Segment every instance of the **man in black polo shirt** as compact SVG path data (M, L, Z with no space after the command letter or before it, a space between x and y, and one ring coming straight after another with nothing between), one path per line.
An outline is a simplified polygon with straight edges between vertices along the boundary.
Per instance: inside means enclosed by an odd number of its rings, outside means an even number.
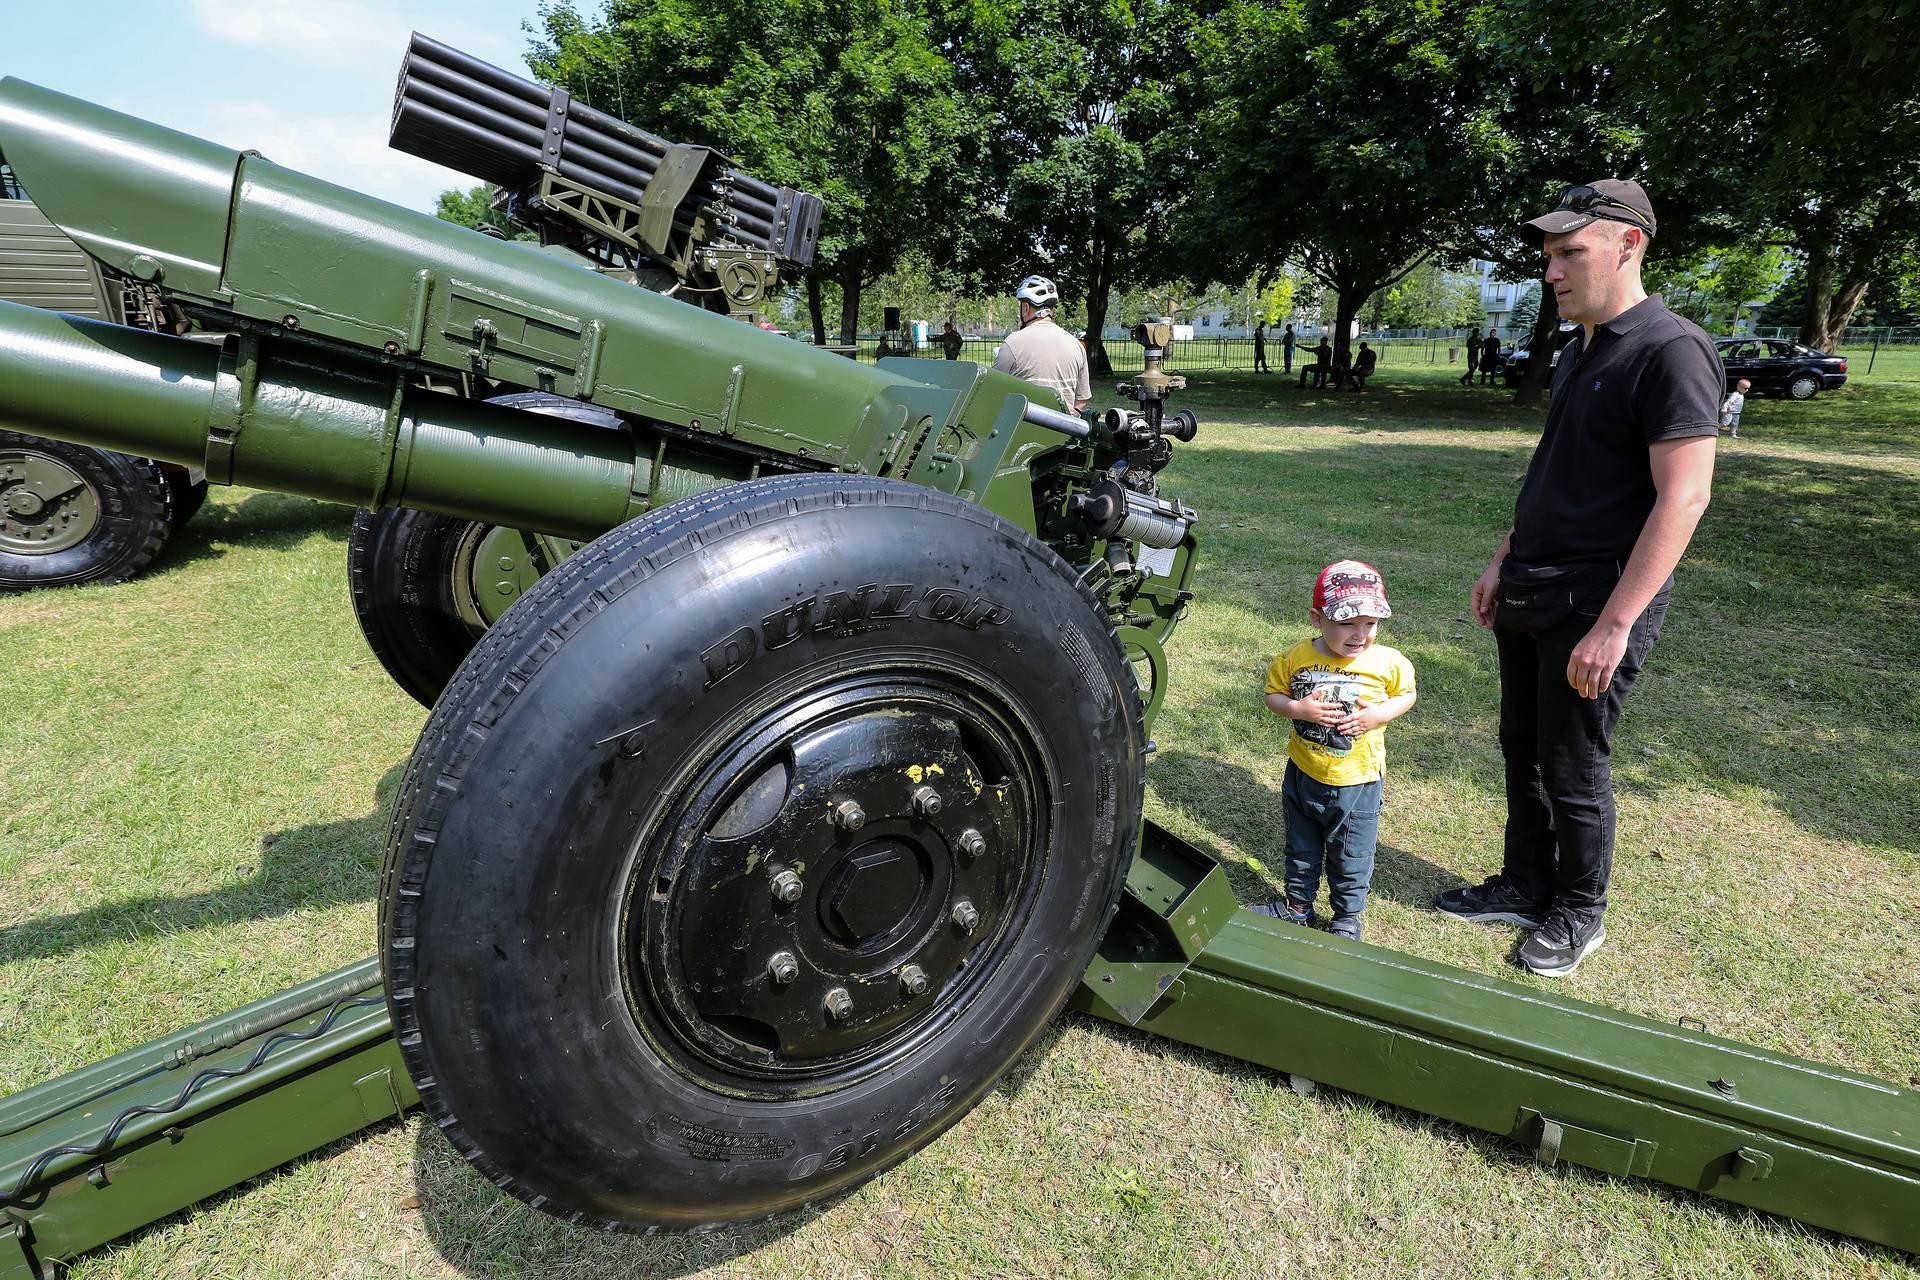
M1435 900L1440 910L1473 920L1505 920L1533 929L1518 949L1521 963L1535 973L1564 976L1605 939L1602 925L1615 831L1609 746L1623 703L1660 630L1677 565L1709 501L1723 372L1713 344L1700 328L1670 312L1641 286L1641 266L1656 224L1649 200L1637 182L1607 180L1567 190L1553 211L1522 225L1521 232L1546 254L1545 285L1556 292L1561 315L1582 326L1555 370L1549 415L1517 501L1513 526L1470 594L1474 614L1496 634L1501 676L1501 739L1508 804L1502 872L1479 885L1445 890Z

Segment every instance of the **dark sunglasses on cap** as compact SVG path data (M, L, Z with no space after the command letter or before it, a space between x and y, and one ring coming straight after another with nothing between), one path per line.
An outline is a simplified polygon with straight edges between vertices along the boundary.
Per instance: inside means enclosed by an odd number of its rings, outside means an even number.
M1581 185L1566 188L1556 206L1556 210L1589 213L1598 218L1635 225L1652 233L1652 227L1646 216L1589 185ZM1616 210L1627 216L1622 217L1607 210Z

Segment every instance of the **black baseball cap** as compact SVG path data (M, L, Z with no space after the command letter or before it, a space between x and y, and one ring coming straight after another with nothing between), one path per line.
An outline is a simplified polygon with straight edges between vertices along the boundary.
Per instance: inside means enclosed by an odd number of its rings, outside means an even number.
M1618 179L1603 179L1591 183L1567 188L1550 212L1518 225L1519 233L1526 242L1536 247L1541 245L1545 236L1573 231L1599 220L1608 220L1639 228L1651 238L1658 226L1645 190L1635 181Z

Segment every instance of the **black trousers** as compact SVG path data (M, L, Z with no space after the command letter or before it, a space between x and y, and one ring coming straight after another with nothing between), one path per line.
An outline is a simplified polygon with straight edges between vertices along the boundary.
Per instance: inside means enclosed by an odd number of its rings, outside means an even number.
M1597 619L1579 614L1542 634L1524 634L1495 626L1501 682L1500 741L1505 764L1508 810L1504 846L1504 874L1517 891L1542 903L1556 904L1591 918L1604 910L1615 837L1616 815L1610 768L1611 739L1627 697L1657 637L1666 612L1669 594L1664 589L1631 627L1627 648L1607 690L1597 699L1582 698L1565 675L1571 652Z

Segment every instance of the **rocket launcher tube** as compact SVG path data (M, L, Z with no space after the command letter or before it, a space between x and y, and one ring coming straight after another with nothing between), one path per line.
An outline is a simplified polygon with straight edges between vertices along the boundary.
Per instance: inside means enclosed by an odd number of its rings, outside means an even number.
M627 432L407 388L395 413L392 379L309 363L284 345L263 356L243 419L231 436L231 481L354 505L398 505L573 537L594 537L626 519L632 498L633 442ZM216 346L0 302L0 403L5 403L7 425L27 432L197 466L207 462L209 435L233 427L237 382L231 359Z

